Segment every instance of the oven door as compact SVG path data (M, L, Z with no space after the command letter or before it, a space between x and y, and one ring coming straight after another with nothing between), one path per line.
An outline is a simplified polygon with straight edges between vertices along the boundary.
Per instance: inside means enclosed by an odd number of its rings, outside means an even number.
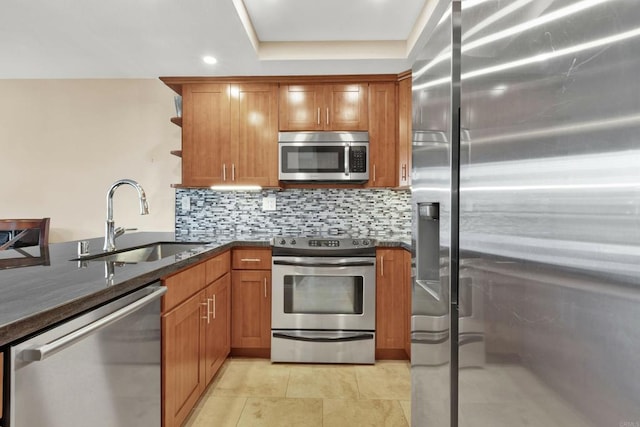
M338 181L351 180L349 172L349 143L343 143L339 142L318 144L297 142L279 142L279 180L286 181Z
M332 257L273 257L272 282L273 286L272 303L272 329L284 330L332 330L375 331L375 257L336 258Z

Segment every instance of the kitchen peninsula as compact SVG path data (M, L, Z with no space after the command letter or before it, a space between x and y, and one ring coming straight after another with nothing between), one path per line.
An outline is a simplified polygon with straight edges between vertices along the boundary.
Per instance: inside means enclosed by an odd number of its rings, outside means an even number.
M124 297L163 279L166 286L190 286L179 277L202 267L203 288L228 276L231 271L228 254L236 248L263 248L270 251L272 235L254 235L199 235L200 240L208 242L187 251L149 262L127 264L115 263L109 269L105 261L77 261L77 242L51 244L47 249L47 265L0 270L0 348L4 354L4 393L9 395L11 378L8 348L14 344L101 306ZM118 249L131 248L155 242L173 242L177 240L174 233L157 233L145 232L125 235L117 240ZM379 248L392 249L407 249L410 245L405 239L393 240L376 241ZM90 252L100 253L102 238L89 240ZM179 425L191 409L187 409L167 425ZM0 261L13 258L18 254L3 250ZM169 310L166 293L163 303L163 314ZM188 302L179 299L176 307L184 307ZM5 408L9 408L10 397L5 397ZM200 317L200 308L195 308L196 319ZM38 252L38 247L24 250ZM163 396L163 405L166 406L167 396ZM199 393L193 398L195 403L199 397ZM172 416L165 413L165 421ZM222 263L227 259L227 265L216 265ZM194 288L195 295L200 291ZM163 320L163 328L167 327Z

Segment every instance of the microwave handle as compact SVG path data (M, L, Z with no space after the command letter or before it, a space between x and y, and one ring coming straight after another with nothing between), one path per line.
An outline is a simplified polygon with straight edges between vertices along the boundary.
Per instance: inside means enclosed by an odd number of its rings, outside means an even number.
M350 154L351 148L349 144L345 144L345 155L344 164L345 176L349 176L350 172Z

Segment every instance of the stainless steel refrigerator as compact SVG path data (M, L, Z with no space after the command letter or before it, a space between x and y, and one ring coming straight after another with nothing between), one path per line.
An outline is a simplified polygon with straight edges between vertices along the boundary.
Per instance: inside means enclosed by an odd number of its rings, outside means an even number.
M640 8L637 0L445 0L435 2L435 12L427 26L429 37L413 65L413 155L412 186L414 254L412 293L412 426L546 426L587 426L640 427Z

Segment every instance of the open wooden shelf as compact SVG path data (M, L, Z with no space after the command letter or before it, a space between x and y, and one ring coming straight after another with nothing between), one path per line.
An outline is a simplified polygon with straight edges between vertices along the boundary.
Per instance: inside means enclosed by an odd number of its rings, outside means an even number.
M182 117L173 117L169 120L173 123L180 127L182 127Z
M182 150L172 150L169 152L173 155L181 158L182 156Z

